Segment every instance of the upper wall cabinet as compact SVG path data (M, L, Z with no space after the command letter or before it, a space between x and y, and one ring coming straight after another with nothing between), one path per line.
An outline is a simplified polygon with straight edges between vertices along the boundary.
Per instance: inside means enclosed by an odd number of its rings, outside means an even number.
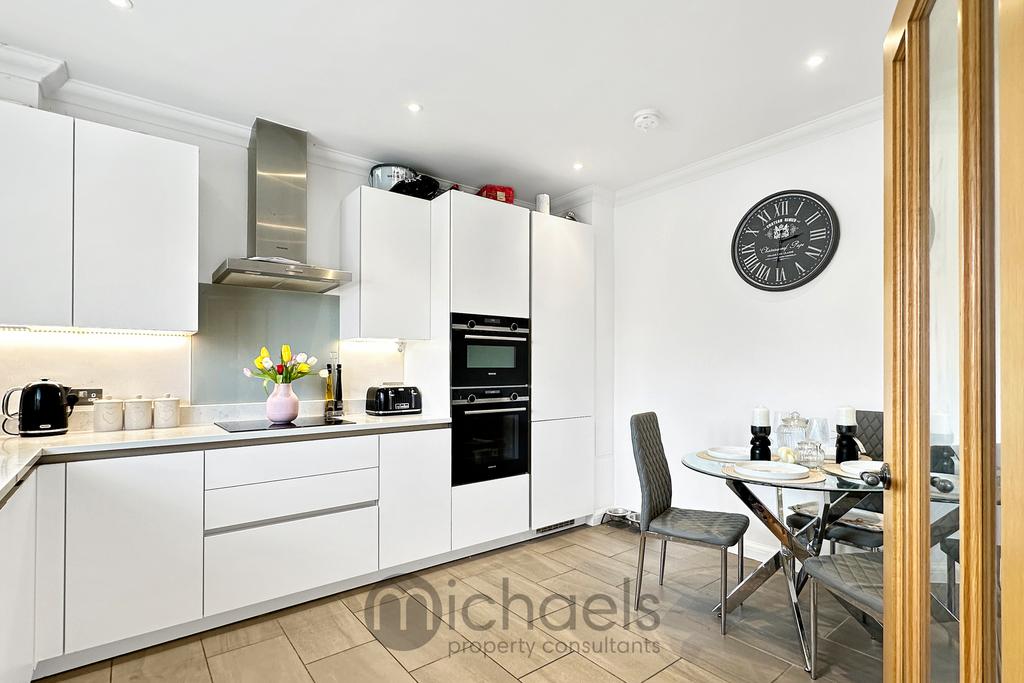
M530 317L530 212L524 208L453 190L436 201L450 201L451 277L451 312L526 318Z
M340 289L341 320L341 338L430 339L430 230L430 205L429 201L363 186L344 199L342 212L341 268L353 273L353 281Z
M86 121L76 120L74 142L74 256L73 323L79 327L182 331L198 330L198 147Z
M535 212L532 216L532 278L533 304L531 321L532 355L531 416L534 421L593 415L595 383L595 288L594 237L593 226Z
M0 101L0 215L5 252L4 265L0 270L0 324L17 325L68 326L72 325L72 236L74 119L20 105Z

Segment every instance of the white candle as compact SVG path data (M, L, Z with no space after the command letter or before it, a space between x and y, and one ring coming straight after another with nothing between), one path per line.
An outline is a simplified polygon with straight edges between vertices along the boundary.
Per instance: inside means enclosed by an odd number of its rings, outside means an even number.
M768 408L763 406L758 406L753 409L752 416L751 426L758 427L770 427L770 416Z
M856 426L856 410L851 406L844 405L839 407L837 410L836 424L840 426Z

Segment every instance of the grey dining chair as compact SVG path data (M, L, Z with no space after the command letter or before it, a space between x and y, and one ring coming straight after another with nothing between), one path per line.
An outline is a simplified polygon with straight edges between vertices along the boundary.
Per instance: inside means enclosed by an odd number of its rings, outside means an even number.
M635 608L639 609L647 537L661 540L659 583L663 585L666 559L667 542L690 542L721 548L721 633L726 634L726 605L728 578L728 549L738 545L737 572L737 584L744 578L743 561L743 536L749 525L749 518L743 514L684 509L672 507L672 483L668 461L664 449L657 415L653 411L633 415L630 419L632 443L640 484L642 500L637 578L635 590Z
M862 552L820 556L808 558L802 565L809 578L810 604L810 677L814 680L817 676L818 644L818 593L819 583L835 596L846 601L875 619L881 624L883 616L883 552Z

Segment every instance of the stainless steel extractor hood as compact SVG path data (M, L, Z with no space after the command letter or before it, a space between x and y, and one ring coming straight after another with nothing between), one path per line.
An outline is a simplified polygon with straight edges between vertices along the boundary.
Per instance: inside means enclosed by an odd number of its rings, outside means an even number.
M352 280L351 273L306 264L307 252L307 132L257 118L252 128L248 151L248 224L247 257L226 259L213 274L214 283L294 291L324 293Z

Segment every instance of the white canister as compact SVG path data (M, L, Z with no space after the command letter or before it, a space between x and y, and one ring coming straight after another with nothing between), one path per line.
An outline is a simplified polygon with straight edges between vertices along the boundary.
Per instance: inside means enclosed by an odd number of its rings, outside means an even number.
M550 196L547 194L538 194L536 197L536 211L543 214L550 214Z
M99 432L120 431L123 427L124 421L124 402L118 399L106 398L104 399L96 399L93 403L93 427L94 431Z
M158 429L165 428L173 428L179 426L180 404L180 398L172 397L166 393L163 397L154 399L153 404L153 426Z
M148 429L152 427L153 411L153 401L137 396L136 398L124 400L124 430L137 430Z

